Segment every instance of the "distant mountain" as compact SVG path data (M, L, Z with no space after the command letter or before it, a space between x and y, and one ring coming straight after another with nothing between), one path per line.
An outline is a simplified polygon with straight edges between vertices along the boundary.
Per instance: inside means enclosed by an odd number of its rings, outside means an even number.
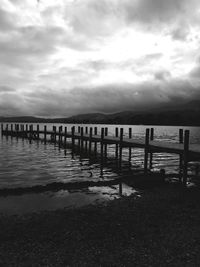
M175 107L168 108L156 108L149 111L125 111L112 114L93 113L89 114L82 114L66 118L58 118L52 119L32 117L33 116L15 117L0 117L0 122L12 122L35 123L39 122L48 123L86 123L90 124L94 123L103 124L125 124L136 125L140 124L149 125L175 125L179 126L183 125L192 126L200 126L200 100L195 100L184 104L184 105L179 104Z

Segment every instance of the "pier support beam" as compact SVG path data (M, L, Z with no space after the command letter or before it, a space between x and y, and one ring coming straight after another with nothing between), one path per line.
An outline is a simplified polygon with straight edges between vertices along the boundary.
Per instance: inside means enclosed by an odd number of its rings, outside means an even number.
M150 152L150 161L149 166L151 170L153 166L153 154L154 153ZM154 128L151 128L150 131L150 141L153 141L154 139Z
M179 182L182 183L183 169L183 154L179 154ZM183 144L183 129L179 129L179 143L182 144Z
M44 142L46 145L47 135L47 126L45 124L44 129Z
M131 161L132 153L132 149L133 148L129 147L129 164L131 167ZM132 128L129 128L129 139L133 138L132 137Z
M150 131L148 127L146 130L145 139L145 143L144 158L144 173L146 174L148 170L148 160L149 144L149 135Z
M119 146L120 145L116 144L116 148L115 155L116 160L118 160L118 154ZM118 139L119 135L119 130L116 126L115 131L115 137L117 137Z
M95 142L94 145L94 151L96 157L97 154L97 142ZM94 135L97 136L98 132L97 131L97 127L95 127L94 130Z
M122 167L122 150L123 136L123 128L120 128L120 136L119 151L119 169L123 168Z
M184 135L184 151L183 158L184 162L183 169L183 186L186 187L187 183L187 178L188 164L188 160L189 144L189 130L185 130Z

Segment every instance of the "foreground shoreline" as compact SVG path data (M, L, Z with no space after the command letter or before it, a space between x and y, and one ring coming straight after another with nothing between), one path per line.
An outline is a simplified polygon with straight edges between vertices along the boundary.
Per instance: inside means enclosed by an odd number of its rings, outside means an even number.
M181 189L179 185L166 184L146 189L142 191L141 196L131 196L112 201L104 205L93 206L91 205L83 208L67 210L46 211L38 213L27 214L22 216L10 216L0 215L0 265L3 266L200 266L200 257L199 253L200 247L200 193L198 188L190 188L186 190Z

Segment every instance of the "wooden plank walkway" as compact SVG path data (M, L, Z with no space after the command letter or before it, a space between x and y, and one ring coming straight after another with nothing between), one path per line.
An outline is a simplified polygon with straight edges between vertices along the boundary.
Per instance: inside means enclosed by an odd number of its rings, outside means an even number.
M178 154L180 158L180 179L185 186L187 182L187 177L188 161L200 160L200 144L189 144L189 131L186 129L184 133L182 129L179 130L179 143L159 141L154 141L154 132L153 128L149 129L147 127L144 139L133 138L132 131L130 127L128 137L124 137L124 129L120 127L120 132L117 127L115 131L115 136L109 136L107 127L101 129L100 135L97 131L97 127L90 127L88 132L88 127L86 127L84 132L84 128L79 126L77 131L75 131L75 126L71 127L70 131L65 127L59 126L58 132L54 125L52 131L47 130L47 126L45 125L43 130L40 129L38 124L36 130L33 129L33 125L27 125L11 124L10 127L7 123L5 128L3 124L1 126L1 131L2 135L11 136L15 136L24 138L45 140L43 141L59 142L65 145L69 137L73 146L77 139L79 147L83 146L83 142L85 141L89 143L89 149L91 149L91 144L94 143L95 145L100 142L101 146L101 151L102 157L106 156L107 152L107 144L116 144L116 153L120 163L122 156L122 149L125 147L129 148L129 158L131 158L131 148L139 148L144 149L144 173L147 173L148 167L152 162L153 153L161 152Z

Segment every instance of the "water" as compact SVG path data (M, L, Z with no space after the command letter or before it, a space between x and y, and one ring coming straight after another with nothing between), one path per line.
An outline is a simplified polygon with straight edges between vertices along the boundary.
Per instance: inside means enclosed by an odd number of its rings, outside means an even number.
M142 149L133 149L131 163L128 162L128 149L124 148L123 153L122 172L116 168L115 151L115 145L108 145L108 161L102 166L99 156L90 158L87 153L81 155L77 151L73 151L70 147L66 149L59 148L58 145L48 143L46 144L40 141L32 141L31 143L26 139L6 137L4 136L0 138L0 189L5 188L11 188L30 187L38 185L45 185L59 182L63 183L89 181L99 181L113 179L128 172L142 168L144 155ZM76 190L70 192L65 190L62 194L57 193L51 194L37 194L37 198L34 194L29 194L21 196L14 196L1 199L0 203L0 212L10 211L8 212L37 211L43 209L54 209L60 207L80 206L98 201L102 201L119 197L118 191L118 187L102 187L95 191L91 188L87 190ZM179 159L177 155L162 153L155 153L153 159L153 170L164 168L168 172L178 172ZM178 142L178 128L173 126L147 126L155 129L154 140L163 140L173 142ZM115 127L124 127L124 136L128 136L128 130L130 126L134 136L140 139L144 138L146 126L112 125L83 125L90 127L97 126L100 134L100 127L108 127L108 134L114 136L115 131ZM200 127L181 127L181 128L190 130L190 143L200 143ZM130 194L135 191L127 187L123 187L123 194ZM57 127L61 125L70 129L72 125L54 124ZM48 124L47 123L47 129L51 131L53 124ZM27 207L27 205L22 205L22 203L33 203ZM44 129L44 124L40 124L40 129ZM35 130L37 125L34 125Z

